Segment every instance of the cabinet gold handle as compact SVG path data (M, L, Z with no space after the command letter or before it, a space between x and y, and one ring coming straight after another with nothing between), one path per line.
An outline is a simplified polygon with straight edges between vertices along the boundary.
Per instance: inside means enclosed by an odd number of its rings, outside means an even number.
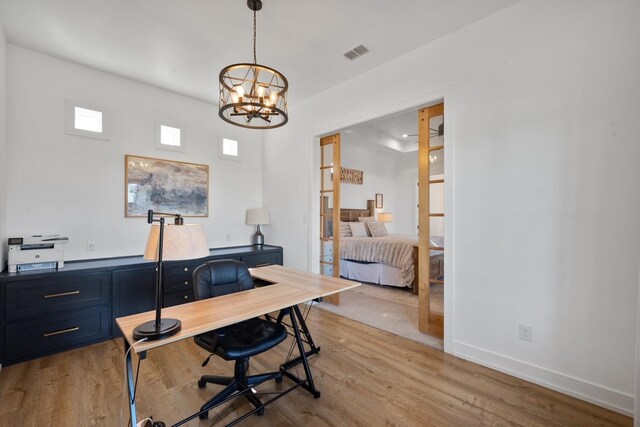
M255 265L255 267L259 267L268 266L272 264L270 263L261 263L263 264L259 264Z
M78 326L70 328L56 331L51 332L47 332L43 334L44 337L48 337L57 335L62 334L68 333L79 330L80 329Z
M74 295L80 294L80 290L76 290L74 291L65 292L61 293L51 294L44 295L44 299L54 298L59 297Z

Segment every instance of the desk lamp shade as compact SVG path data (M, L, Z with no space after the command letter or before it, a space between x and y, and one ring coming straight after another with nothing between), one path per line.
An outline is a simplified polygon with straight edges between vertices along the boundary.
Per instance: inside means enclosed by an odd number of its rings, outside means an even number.
M379 213L378 216L378 221L381 222L393 222L393 215L390 213Z
M247 209L246 224L251 225L257 225L256 233L252 236L252 243L255 245L264 245L264 236L261 232L260 225L269 224L270 222L270 215L268 209Z
M178 215L156 213L161 219L154 218L154 211L149 211L148 222L152 224L149 234L144 255L145 259L156 261L155 283L156 291L156 318L139 325L133 330L133 339L138 340L145 338L149 340L156 340L173 335L181 329L181 320L161 317L163 291L163 261L170 261L203 258L210 254L209 248L203 226L199 224L182 224L182 218ZM175 225L164 225L165 216L177 216ZM160 224L153 224L156 220Z
M163 261L168 261L192 259L202 258L208 256L210 252L205 232L202 224L195 224L175 225L169 224L164 226L163 247ZM153 224L150 230L144 255L144 259L158 261L159 246L160 224Z

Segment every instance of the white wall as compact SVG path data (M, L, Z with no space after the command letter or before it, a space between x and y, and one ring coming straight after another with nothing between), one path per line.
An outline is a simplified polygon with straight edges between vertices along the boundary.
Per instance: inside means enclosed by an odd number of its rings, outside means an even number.
M341 183L340 196L341 207L366 209L367 200L374 200L376 192L383 194L383 209L376 209L376 213L381 212L395 212L395 181L396 171L394 158L349 144L350 135L344 133L341 137L341 163L343 167L363 171L363 185Z
M7 143L6 120L6 107L7 97L6 93L7 85L6 81L7 61L7 44L3 27L0 23L0 271L4 269L7 253L6 208L7 176L7 157L6 152Z
M640 108L640 60L638 52L640 5L637 1L526 0L399 58L291 108L291 121L284 129L265 135L264 198L266 206L278 206L274 218L291 226L274 228L270 237L285 247L287 266L316 269L318 188L314 156L318 135L444 97L445 101L445 135L449 135L445 167L447 183L448 246L445 297L445 349L455 354L628 413L633 413L638 267L640 256L640 168L636 167L640 153L638 112ZM533 342L518 340L519 323L533 328ZM303 224L307 213L311 223Z
M639 294L638 305L637 321L636 330L636 359L635 374L635 392L637 397L640 392L640 296ZM634 418L634 427L640 427L640 399L635 399ZM639 280L639 291L640 289L640 278Z
M341 208L366 208L366 200L374 199L376 193L383 194L383 209L376 209L376 213L385 212L393 213L394 221L385 225L390 233L403 234L417 234L416 229L413 225L415 207L416 183L418 172L418 155L417 151L402 153L388 147L399 143L371 126L360 126L353 130L341 131L341 156L342 166L355 169L363 170L364 174L363 185L341 184Z
M7 204L7 234L18 236L37 233L58 233L70 237L70 243L65 246L66 259L83 259L138 254L143 252L149 227L144 218L124 218L124 155L129 154L199 163L210 164L209 218L186 220L205 224L210 247L249 244L253 228L244 224L246 208L261 207L262 144L260 132L245 130L225 124L217 117L217 106L14 46L9 44L8 89ZM64 106L65 98L94 104L108 108L113 114L113 138L107 141L64 134ZM154 119L164 120L185 126L186 154L154 148ZM223 160L216 157L219 134L240 140L242 162ZM96 241L95 251L86 250L89 238ZM264 229L268 240L268 226Z
M414 225L417 200L416 196L417 192L418 166L418 152L407 153L396 159L396 175L395 182L396 206L393 213L394 219L395 233L417 235L417 229Z

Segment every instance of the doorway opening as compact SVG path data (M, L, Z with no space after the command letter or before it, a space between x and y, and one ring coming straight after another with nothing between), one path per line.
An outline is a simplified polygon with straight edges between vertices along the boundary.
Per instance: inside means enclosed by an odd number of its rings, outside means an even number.
M320 272L362 282L363 286L342 294L341 300L320 304L328 310L437 348L442 348L444 331L444 257L445 243L444 104L440 103L404 111L345 128L320 139Z

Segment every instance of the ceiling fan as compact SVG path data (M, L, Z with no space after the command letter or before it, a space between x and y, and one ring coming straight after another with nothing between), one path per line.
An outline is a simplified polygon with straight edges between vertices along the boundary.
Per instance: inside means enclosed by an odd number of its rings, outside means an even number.
M437 129L431 128L429 130L429 135L430 137L434 137L443 136L444 134L444 123L443 123L439 125ZM403 134L402 136L403 138L412 137L418 136L418 134Z

